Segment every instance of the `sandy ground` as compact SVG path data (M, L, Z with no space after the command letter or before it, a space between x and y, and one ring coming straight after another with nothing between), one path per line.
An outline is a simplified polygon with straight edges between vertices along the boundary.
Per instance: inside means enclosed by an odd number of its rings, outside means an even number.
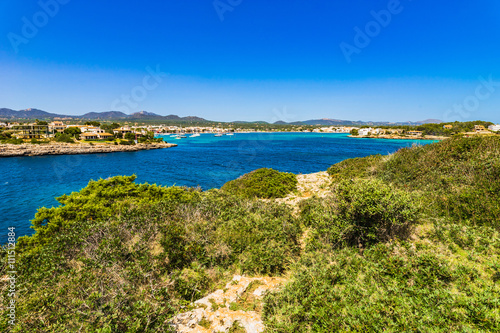
M322 171L324 172L320 172L309 174L301 174L297 175L298 184L297 187L297 191L290 194L287 197L273 200L280 202L286 203L295 207L297 207L300 201L307 199L313 196L324 197L328 194L328 191L331 180L329 176L326 171Z

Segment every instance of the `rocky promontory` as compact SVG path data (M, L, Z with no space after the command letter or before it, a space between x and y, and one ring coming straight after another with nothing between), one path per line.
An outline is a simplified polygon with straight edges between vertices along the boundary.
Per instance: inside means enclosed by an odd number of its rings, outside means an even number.
M148 144L144 143L140 143L133 145L96 144L80 143L76 143L72 144L68 143L60 143L53 142L46 144L0 144L0 157L36 156L49 155L63 155L86 154L101 153L124 152L131 152L145 150L168 148L177 146L176 144L164 143L152 143Z

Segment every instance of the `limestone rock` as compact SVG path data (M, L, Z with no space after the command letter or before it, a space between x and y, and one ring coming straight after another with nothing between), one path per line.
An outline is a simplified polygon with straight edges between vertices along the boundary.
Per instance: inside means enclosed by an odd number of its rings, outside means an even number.
M102 143L97 143L93 145L87 144L76 144L52 142L48 144L22 144L18 145L14 144L0 144L0 157L31 156L54 155L63 155L86 154L100 153L123 152L128 152L144 150L167 148L177 146L176 144L164 143L143 144L129 145L117 145Z
M235 304L241 300L242 296L250 291L249 286L253 283L258 287L250 293L254 301L262 303L263 296L268 291L276 289L283 283L284 279L280 278L260 277L245 277L236 275L225 287L224 290L218 290L201 299L194 302L195 309L178 315L171 319L169 323L178 333L227 332L232 327L235 322L248 333L258 333L263 332L265 327L262 322L261 315L257 311L231 310L231 304Z

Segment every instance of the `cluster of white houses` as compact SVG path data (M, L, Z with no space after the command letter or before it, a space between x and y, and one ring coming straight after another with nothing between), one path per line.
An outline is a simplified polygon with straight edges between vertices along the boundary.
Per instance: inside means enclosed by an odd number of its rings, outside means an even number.
M357 130L359 136L375 135L392 134L396 135L403 134L404 130L402 129L390 129L374 128L368 127L370 128L349 127L345 126L341 127L335 127L327 127L317 128L312 131L313 132L336 133L350 133L354 130ZM421 135L423 132L415 131L408 131L407 134L412 135Z
M13 135L16 137L25 139L36 138L47 138L54 137L58 133L63 133L68 128L79 128L81 132L80 139L87 140L104 140L112 138L116 136L122 138L128 133L133 133L136 138L147 134L147 130L141 128L139 129L135 128L133 129L127 126L114 129L112 134L107 132L99 127L88 125L83 125L65 124L61 121L55 121L45 125L39 125L35 123L30 124L8 123L0 123L0 127L5 127L16 131Z
M21 138L37 138L52 137L57 133L63 133L67 128L74 127L79 128L81 132L80 138L86 140L103 140L111 138L115 136L119 137L123 137L128 133L132 133L137 138L144 135L148 132L159 133L215 133L226 132L229 130L219 126L210 126L202 127L198 126L186 127L162 125L125 126L114 129L112 134L107 132L99 127L88 125L82 125L66 124L61 121L53 121L47 125L8 123L0 122L0 127L4 127L16 130L15 136ZM406 131L402 129L392 128L387 129L377 128L364 128L348 126L331 126L327 127L316 128L312 130L307 129L303 132L342 133L350 133L354 130L357 130L359 136L377 135L398 135L405 134L411 136L422 136L422 131ZM475 134L483 134L494 132L500 132L500 125L490 125L487 130L484 126L476 125L473 132L465 133L470 135ZM228 131L241 132L257 132L260 130L236 128ZM444 129L453 129L453 125L444 125Z
M488 128L488 130L495 132L500 132L500 125L496 124L498 125L490 125Z
M400 129L392 129L394 128L387 129L377 128L341 127L336 127L333 126L329 127L323 127L314 129L313 132L336 133L350 133L353 129L357 130L359 136L378 135L398 135L405 134L411 136L422 136L424 132L415 130L407 131ZM500 125L490 125L487 130L483 125L475 125L473 132L469 132L465 134L485 134L493 132L500 132ZM443 129L453 129L453 125L449 124L447 125L443 125Z

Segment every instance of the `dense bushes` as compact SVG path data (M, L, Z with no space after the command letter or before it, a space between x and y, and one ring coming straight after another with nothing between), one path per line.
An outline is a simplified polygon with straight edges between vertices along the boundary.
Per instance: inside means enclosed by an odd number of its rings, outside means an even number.
M500 138L455 138L427 146L401 150L389 157L374 156L344 161L328 169L334 183L325 197L308 199L300 204L298 214L289 206L260 198L283 197L296 189L296 176L269 169L257 170L227 184L220 190L201 191L194 189L134 184L135 177L117 177L91 182L79 192L58 198L61 207L39 210L32 222L36 233L30 237L21 237L16 246L18 299L14 332L56 331L61 332L169 332L168 320L182 309L189 309L191 302L224 285L235 273L272 275L285 274L291 278L282 289L267 296L264 313L269 332L359 332L500 331L499 303L500 295L500 229L498 224L500 183ZM1 277L7 271L5 252L1 252ZM7 301L7 283L1 286L3 306ZM0 317L0 331L6 331L8 317Z
M448 217L465 223L486 225L500 228L498 216L500 216L500 136L486 136L472 138L454 137L434 144L402 149L389 157L373 156L346 160L332 166L327 170L335 183L344 179L363 178L377 178L402 190L418 193L425 204L428 215Z
M33 236L20 238L17 245L17 266L20 303L17 309L17 331L29 332L42 331L70 332L74 331L91 332L101 329L111 332L168 332L167 320L183 306L231 280L232 273L239 272L247 274L275 274L283 272L299 254L299 238L302 232L289 207L258 201L250 201L222 194L217 190L206 192L176 187L165 188L146 184L138 185L133 182L136 177L115 177L107 180L93 181L79 192L58 198L61 207L39 210L33 222L36 232ZM7 328L6 317L0 318L0 327ZM7 291L4 284L1 293L5 296ZM3 266L0 275L8 268Z
M336 186L333 197L322 199L313 199L305 202L302 206L301 214L305 225L313 229L312 236L313 242L311 246L321 246L321 244L328 244L336 248L342 247L347 245L351 246L364 247L380 242L385 242L395 238L406 239L410 233L417 220L418 214L418 207L414 200L407 192L397 191L377 180L363 180L358 179L351 181L343 181Z
M266 168L262 168L251 172L235 180L226 183L222 188L222 191L245 198L281 198L285 196L296 189L297 181L296 175L289 173L285 173Z
M474 131L474 127L477 125L483 125L486 129L490 125L494 124L490 122L481 121L461 122L456 122L435 124L435 123L422 124L414 128L414 130L422 131L424 136L425 135L446 136L450 136L455 133L461 133L470 132ZM445 129L443 125L451 125L454 127L451 129Z
M135 145L135 142L134 141L126 140L121 139L119 142L120 145Z
M9 138L11 139L7 139L3 141L2 142L2 143L11 144L23 144L24 142L24 140L16 138Z
M468 223L493 226L500 228L499 220L500 212L500 137L491 136L489 137L461 138L451 138L436 144L401 150L395 154L380 167L377 177L405 189L421 192L427 200L430 214L445 216Z
M327 171L330 176L336 181L343 179L364 178L373 175L376 169L376 166L382 162L382 155L373 155L363 158L358 158L348 159L333 165L329 167Z
M8 140L12 138L12 133L9 131L5 131L0 129L0 142L5 141L3 140Z
M500 284L494 279L499 269L491 266L492 261L486 256L480 256L472 251L459 255L452 254L437 244L423 241L414 243L381 243L364 251L362 256L356 249L348 248L330 253L313 252L305 255L293 270L292 278L282 291L267 296L264 310L267 328L271 332L466 332L478 331L491 332L500 330L500 318L498 314L498 300L500 296ZM498 260L500 252L499 235L490 252Z
M74 143L74 140L72 136L68 134L62 133L57 133L55 136L54 141L58 142L69 143Z
M271 332L373 332L392 331L399 332L500 331L500 318L498 313L500 294L500 238L498 221L500 197L499 185L500 137L460 138L456 137L436 144L401 150L388 158L372 157L343 161L328 170L334 181L332 197L311 199L301 205L301 219L308 230L305 251L297 264L293 266L291 280L282 290L268 295L264 309L267 328ZM426 209L418 227L411 238L406 237L416 221L416 205L413 197L418 198Z

